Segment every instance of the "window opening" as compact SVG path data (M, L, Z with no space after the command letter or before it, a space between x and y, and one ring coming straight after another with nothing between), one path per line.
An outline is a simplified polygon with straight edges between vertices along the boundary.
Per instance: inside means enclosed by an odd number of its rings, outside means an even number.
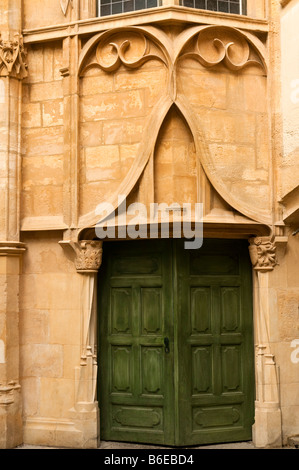
M153 8L162 6L164 0L98 0L97 7L97 16L101 17L105 16L112 15ZM246 0L179 0L181 6L197 9L235 14L246 15Z

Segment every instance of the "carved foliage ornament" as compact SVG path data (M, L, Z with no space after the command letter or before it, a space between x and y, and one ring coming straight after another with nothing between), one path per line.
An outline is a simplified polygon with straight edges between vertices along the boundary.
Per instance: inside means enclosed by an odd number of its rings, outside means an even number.
M255 270L271 270L278 264L276 260L276 248L274 243L271 237L256 237L248 239L250 243L249 250L250 256L252 264Z
M102 260L102 241L85 240L80 242L76 249L76 255L75 264L77 272L97 272L101 264Z
M13 39L3 40L0 32L0 76L14 76L17 78L23 78L27 76L27 64L25 63L26 53L23 43L23 37L17 33L15 34Z

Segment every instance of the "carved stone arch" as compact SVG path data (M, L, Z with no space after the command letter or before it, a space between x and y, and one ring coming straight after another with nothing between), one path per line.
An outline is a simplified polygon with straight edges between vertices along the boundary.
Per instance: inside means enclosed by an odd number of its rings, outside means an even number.
M93 36L84 46L80 54L78 64L78 74L79 78L83 74L86 67L93 66L101 66L108 72L113 72L117 64L117 58L127 66L133 68L138 67L147 60L155 58L164 61L167 67L173 62L172 53L172 44L167 35L159 29L150 26L142 27L130 26L132 27L120 27L111 29ZM144 37L145 41L151 41L160 51L160 55L149 53L145 48L144 52L139 59L131 62L125 60L125 51L130 48L131 44L126 40L125 35L131 33ZM95 61L87 63L93 49L101 44L110 45L115 55L115 64L109 66L99 63L98 56ZM124 38L123 42L119 47L114 42L109 43L110 38L113 41L113 36L122 34Z
M191 107L187 107L184 101L181 97L177 96L176 104L188 124L193 135L196 149L197 159L199 158L207 177L214 188L226 202L240 213L257 222L271 225L272 219L265 214L260 214L242 201L237 201L227 189L224 183L219 178L216 171L215 164L211 155L205 138L204 133L201 129L201 124L199 119L196 114L192 111Z
M210 42L210 47L213 47L219 54L217 59L206 58L200 54L200 49L189 53L200 56L198 58L204 66L211 67L223 61L225 62L227 66L233 70L237 70L249 64L253 60L249 58L251 49L258 57L260 64L263 68L266 74L268 69L268 62L266 49L262 41L253 34L233 27L209 25L210 26L195 26L183 31L180 35L178 35L174 42L175 59L174 64L175 65L181 57L185 49L193 38L197 37L198 41L202 37L206 36L205 40ZM231 35L238 39L242 42L246 49L243 53L248 53L248 57L239 63L235 63L231 60L230 53L230 49L235 45L229 39ZM223 35L227 35L228 39L223 42Z
M177 94L176 89L176 80L175 67L190 40L200 33L216 34L226 32L236 35L245 44L250 44L260 56L261 60L260 65L266 68L266 59L262 43L254 36L234 28L214 26L198 26L190 28L179 35L173 42L159 29L147 26L143 27L117 28L101 33L90 39L81 51L79 62L78 74L82 76L86 67L97 66L111 74L122 64L129 68L137 68L150 58L157 58L165 64L168 70L168 88L153 108L144 130L138 153L129 171L114 194L106 201L116 209L119 203L118 194L128 196L141 176L153 152L160 128L172 104L176 105L188 124L194 139L196 154L210 183L224 200L232 207L249 218L260 223L272 224L268 214L257 211L232 195L217 174L214 162L205 139L200 120L194 111L184 103L184 97ZM140 35L151 40L159 49L161 54L157 56L145 48L141 56L132 61L126 59L125 55L131 44L125 40L121 42L112 42L116 34L124 36L129 33ZM231 43L225 43L219 39L216 43L217 54L220 47L220 55L217 61L212 62L199 54L199 60L203 65L210 67L222 61L232 69L243 68L250 60L242 60L240 64L233 61L230 52ZM80 229L93 226L99 222L97 215L92 211L80 217L79 224ZM101 57L94 52L102 44L111 46L112 59L110 63L101 64ZM190 51L186 53L193 56L198 54ZM96 60L91 59L92 50Z
M143 172L148 161L153 152L158 134L165 117L170 108L173 103L169 96L167 95L162 97L155 106L147 123L140 146L139 152L134 161L129 171L115 193L106 202L114 207L115 211L120 203L119 195L122 195L126 197L130 194ZM99 217L93 211L83 216L79 220L79 224L80 230L84 228L96 225L99 221ZM106 214L107 217L110 214Z
M128 195L138 180L150 157L160 122L171 103L170 78L170 69L172 45L169 39L165 33L156 28L148 26L146 27L122 27L109 30L92 37L83 48L79 58L78 77L83 78L87 70L92 67L99 67L104 74L110 75L117 72L118 68L122 67L121 73L126 70L131 71L137 70L146 62L150 60L158 60L165 69L165 82L166 86L165 93L163 88L163 96L158 97L158 102L154 103L145 116L143 131L137 154L131 168L126 175L112 195L105 200L116 208L119 194ZM84 212L79 219L79 227L85 227L92 226L99 221L93 210Z
M221 181L217 176L213 160L210 154L208 146L205 139L204 133L201 129L201 124L197 116L190 108L186 106L183 99L178 95L174 103L168 94L160 99L154 108L147 125L140 146L140 150L129 171L116 192L106 201L116 210L120 202L119 195L128 197L131 192L140 178L154 150L159 132L169 111L172 106L176 106L184 118L190 130L193 137L196 150L197 161L197 165L201 165L207 177L211 184L223 199L232 207L252 220L264 224L271 224L271 220L264 215L260 215L250 207L241 202L237 201L229 192ZM100 220L93 210L92 212L81 217L79 221L80 231L96 225ZM105 217L109 216L108 212Z
M237 72L241 74L244 68L252 65L259 68L261 77L266 81L267 71L267 57L266 50L262 42L255 35L231 27L210 25L212 26L196 26L182 32L174 41L175 59L175 76L179 77L179 61L184 58L193 59L200 64L201 69L206 69L209 74L209 70L221 65L224 71L226 67L232 76ZM197 156L200 160L206 175L211 184L223 199L233 208L250 219L270 226L272 222L270 211L264 209L259 205L252 205L231 191L217 170L217 164L207 143L202 119L186 98L182 89L180 90L177 78L177 84L175 96L176 103L189 125L194 137ZM226 111L223 107L223 116Z

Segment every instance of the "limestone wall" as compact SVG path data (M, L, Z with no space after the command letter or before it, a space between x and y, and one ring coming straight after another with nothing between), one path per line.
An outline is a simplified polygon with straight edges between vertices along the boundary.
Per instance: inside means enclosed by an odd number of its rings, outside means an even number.
M24 437L25 442L33 442L38 445L62 445L62 440L66 438L65 432L60 438L60 430L69 418L69 411L74 407L76 390L75 383L75 368L79 365L81 349L80 336L80 297L81 291L80 276L76 273L73 263L66 258L62 249L58 243L61 237L61 233L49 234L38 233L25 235L24 240L28 247L27 253L23 261L23 273L21 277L20 295L21 299L20 318L20 358L21 384L23 392L23 399Z
M296 30L299 17L299 6L297 1L289 2L282 12L281 23L281 92L282 118L283 144L283 152L280 163L280 197L282 197L298 186L298 181L299 165L298 161L299 147L298 129L299 123L299 67L297 58L298 56L298 44Z
M269 328L269 334L271 338L273 350L278 368L278 372L282 417L282 426L283 438L285 445L287 442L287 438L298 434L299 424L299 398L298 394L299 384L299 318L298 314L299 296L299 286L297 270L299 258L299 240L289 232L288 243L284 254L284 249L278 251L279 263L271 274L272 275L270 293L270 312L271 318Z
M22 219L29 217L37 217L56 216L62 214L63 187L63 137L63 86L62 77L59 70L62 66L62 46L60 41L51 44L39 45L28 48L28 77L24 80L23 89L22 122L22 192L21 215Z

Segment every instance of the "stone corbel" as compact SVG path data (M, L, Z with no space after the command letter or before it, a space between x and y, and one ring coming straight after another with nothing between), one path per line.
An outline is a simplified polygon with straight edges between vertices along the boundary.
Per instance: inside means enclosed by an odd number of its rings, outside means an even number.
M23 37L20 33L15 33L13 39L10 38L6 40L2 39L2 36L0 32L0 76L11 76L20 79L24 79L27 75L26 52L23 42Z
M250 246L249 247L249 252L251 260L254 270L263 271L271 271L278 264L276 258L276 247L273 238L264 236L266 237L253 237L249 239Z

